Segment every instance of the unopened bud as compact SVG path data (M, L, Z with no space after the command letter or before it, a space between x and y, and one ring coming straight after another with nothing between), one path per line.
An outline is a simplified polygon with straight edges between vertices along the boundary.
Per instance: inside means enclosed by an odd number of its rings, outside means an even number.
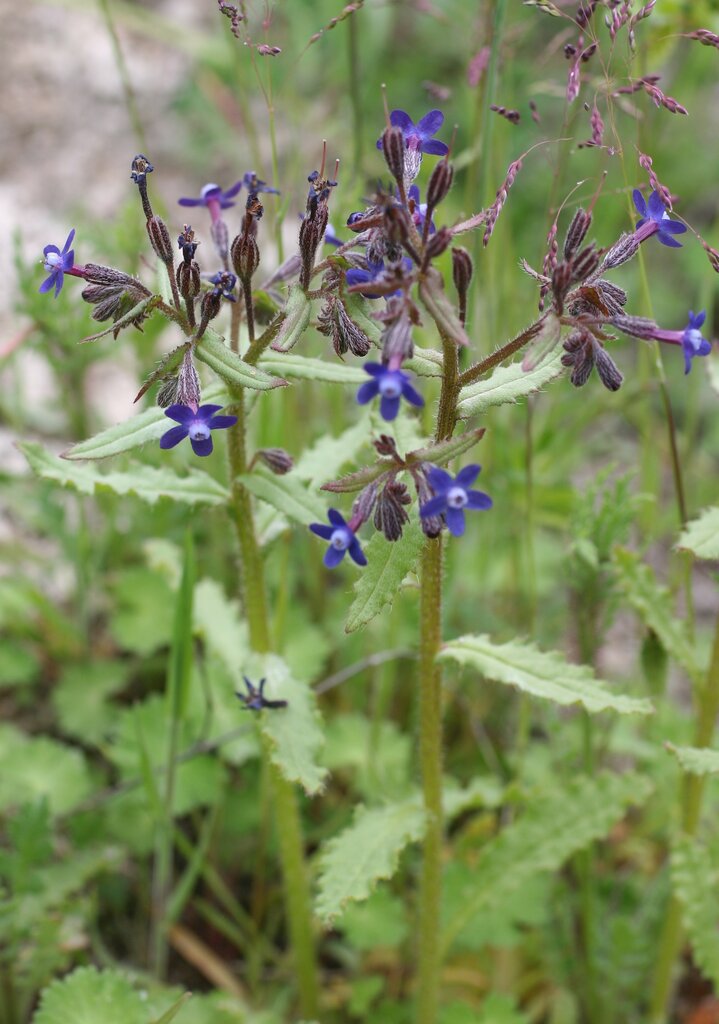
M192 300L199 294L201 286L200 270L198 265L194 260L190 262L184 262L179 265L176 272L176 276L179 292L185 300Z
M198 335L201 336L210 321L216 317L220 311L222 298L221 294L217 288L204 293L201 302L201 321Z
M220 218L212 222L210 229L211 236L215 245L220 261L224 264L227 258L229 243L229 237L227 224Z
M389 126L383 133L381 141L383 153L390 172L397 182L403 182L405 173L405 154L406 148L404 134L401 128L397 126Z
M157 256L166 264L173 264L173 250L168 230L163 220L154 215L146 221L146 227L151 244Z
M359 525L367 521L372 513L376 499L377 486L374 481L362 490L353 504L352 511L352 518L358 520Z
M299 245L302 262L302 267L300 275L300 284L303 289L308 289L310 282L316 253L318 248L323 241L328 219L327 203L320 203L315 208L312 216L305 217L300 227L299 238Z
M388 541L397 541L401 536L404 523L410 521L404 506L411 503L411 498L407 491L406 485L395 480L388 483L377 498L374 516L374 527L382 532Z
M623 376L614 362L603 347L597 342L595 346L595 350L594 355L597 372L602 382L606 388L612 392L619 390L623 380Z
M414 349L411 334L411 322L408 314L403 307L398 316L392 321L386 325L381 336L382 358L384 364L400 365L404 360L412 357Z
M84 277L88 282L98 285L110 285L123 288L138 285L149 295L150 293L137 281L129 275L117 269L91 263L84 264Z
M253 276L260 262L260 255L258 246L254 235L245 232L235 237L232 243L230 253L232 264L237 275L240 279L247 280Z
M592 218L590 214L580 208L576 211L568 230L564 245L564 258L569 260L577 250L585 237L591 223Z
M591 244L583 249L579 254L574 257L571 263L572 279L575 282L584 280L591 275L596 268L599 262L599 255L593 244Z
M288 452L281 448L260 448L256 453L256 457L261 461L276 475L283 475L290 471L294 465L293 459Z
M199 243L194 241L194 232L190 225L185 225L182 232L178 237L178 245L182 252L184 262L188 263L193 260Z
M425 249L425 260L430 261L436 258L446 251L452 241L453 236L451 231L448 227L443 227L431 235L428 240Z
M147 174L153 172L154 168L148 159L142 154L137 154L134 158L131 164L131 177L134 182L139 185L145 183Z
M193 363L191 352L187 350L184 355L177 379L176 401L194 409L198 408L201 398L201 390L199 377Z
M653 319L638 316L628 315L623 313L612 317L611 322L614 326L625 334L642 339L647 340L654 339L659 328L657 323Z
M430 464L424 463L421 468L414 476L414 480L418 498L420 509L435 495L428 482L425 474L427 469L431 468ZM443 519L441 515L420 517L420 522L423 533L430 538L435 538L440 534L444 524Z
M605 255L601 265L602 272L615 268L625 263L635 255L638 250L640 244L634 233L630 234L625 233L619 239L608 251Z
M434 208L441 203L448 193L451 187L453 179L453 165L446 160L441 160L436 165L430 177L427 187L426 197L429 216Z
M458 295L460 320L464 326L466 320L467 298L469 287L473 273L473 264L472 259L468 251L461 247L453 247L452 252L452 262L453 280Z

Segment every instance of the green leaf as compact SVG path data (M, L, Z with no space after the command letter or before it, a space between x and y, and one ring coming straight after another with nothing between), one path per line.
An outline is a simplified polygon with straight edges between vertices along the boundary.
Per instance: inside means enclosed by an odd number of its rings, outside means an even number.
M37 443L19 442L17 446L27 460L32 470L41 477L89 495L106 490L121 495L133 495L150 504L155 504L161 497L190 505L201 504L218 505L225 504L229 499L229 490L204 471L193 469L185 476L180 476L168 467L159 468L140 465L128 471L103 473L95 466L78 466L53 455Z
M365 626L383 610L386 605L391 605L407 574L414 569L422 547L424 535L418 521L413 520L405 525L402 537L397 542L390 542L379 532L375 532L365 550L368 562L355 584L356 596L350 608L344 630L349 633Z
M458 415L462 420L484 413L489 408L510 403L516 404L517 400L537 392L546 384L564 373L565 369L561 364L561 353L557 352L552 357L530 371L522 370L522 362L514 362L509 365L495 369L491 376L466 386L460 392L458 407Z
M271 376L263 370L251 365L242 359L226 345L218 334L209 328L195 345L194 352L198 359L206 364L227 383L234 387L248 388L263 391L286 385L287 381L280 378Z
M636 774L619 775L600 773L593 777L577 777L560 790L532 800L524 814L483 847L476 867L474 890L448 923L442 940L446 949L476 916L486 908L498 906L537 872L558 870L570 856L606 834L623 816L628 806L641 804L653 789L649 780Z
M68 666L52 690L52 701L61 729L66 735L76 738L86 745L92 744L99 745L104 737L110 732L117 709L109 699L126 685L129 672L129 662L102 660L88 661L81 664Z
M337 361L330 361L288 353L277 353L268 350L261 358L258 364L260 368L285 377L357 385L365 382L368 378L361 367Z
M318 915L325 923L340 915L347 902L367 899L379 880L391 878L397 870L400 854L409 843L418 841L424 833L424 812L418 796L408 800L373 809L360 806L356 809L353 823L340 834L326 843L320 858L319 891L315 908Z
M186 992L161 1016L151 1023L154 1024L169 1024L187 1001L191 998L192 994L191 992Z
M684 771L693 774L702 775L719 773L719 752L708 748L701 748L685 746L677 746L668 741L665 745L667 750L675 756Z
M380 477L386 472L396 466L396 462L392 459L383 459L338 479L327 483L322 486L322 490L329 491L333 493L354 493Z
M683 923L691 943L694 957L703 974L711 981L715 988L719 988L719 931L716 926L719 919L719 899L717 892L719 873L711 860L708 850L691 836L679 836L671 857L672 884L676 895L682 906Z
M459 346L469 346L469 339L458 315L455 305L446 294L442 277L438 271L431 267L420 277L419 292L420 298L442 334Z
M296 478L293 473L277 476L264 466L256 466L251 473L242 475L238 478L253 495L269 504L288 517L304 525L319 521L324 522L326 518L326 508L324 502L301 481Z
M61 454L63 458L69 460L78 460L101 459L128 451L141 446L150 441L158 441L162 434L168 430L170 423L162 408L154 406L121 423L106 429L93 437L74 445ZM203 391L203 402L214 403L224 406L231 400L225 386L218 382Z
M542 652L534 644L514 641L502 645L494 644L487 635L478 636L466 635L444 645L438 656L440 660L452 660L475 669L489 679L516 687L524 692L565 705L581 704L588 712L598 712L609 709L626 714L651 714L654 708L649 700L616 694L611 691L608 683L595 679L591 667L569 664L559 652Z
M270 699L282 699L288 702L288 707L264 711L260 717L260 729L269 742L271 759L289 781L300 783L307 793L311 795L321 790L325 782L326 770L320 766L317 759L324 740L317 709L315 695L308 685L292 676L286 663L279 657L272 655L253 655L246 674L256 682L259 678L266 677L265 695Z
M129 979L119 971L109 970L99 971L93 967L80 967L62 979L53 981L42 993L39 1007L33 1017L33 1024L148 1024L144 1002L139 993L135 991Z
M356 423L338 436L324 435L310 448L305 449L296 464L293 472L299 479L307 481L312 487L316 488L339 472L344 465L353 460L367 443L370 435L369 414L360 415Z
M297 284L290 288L285 308L282 314L282 320L272 343L272 348L277 351L286 352L293 348L309 325L311 317L312 305L310 300L303 289Z
M636 553L620 547L615 547L612 557L618 584L630 604L656 636L666 651L695 678L698 672L693 648L688 636L684 622L677 617L674 600L668 589L659 585L652 568L641 561Z
M52 813L56 815L67 813L89 796L92 788L90 774L84 757L80 751L44 736L30 737L9 724L0 724L0 811L45 798Z
M194 604L194 629L202 638L209 650L220 658L238 685L241 679L243 666L249 653L249 646L247 625L241 616L238 603L228 598L220 584L213 580L205 579L196 584Z
M133 323L138 317L144 314L146 317L162 300L162 296L158 295L152 295L145 297L126 313L109 326L93 335L82 338L79 344L90 343Z
M162 357L155 369L148 375L134 400L136 403L146 393L153 384L171 374L179 367L183 360L185 353L191 348L191 341L186 341L178 346L173 350Z
M439 465L446 463L471 449L483 436L486 428L478 428L452 438L417 449L408 453L406 459L408 463L413 464L426 461Z
M689 523L687 527L681 534L677 543L678 548L691 551L696 557L706 559L719 559L719 505L704 510L698 518Z
M369 315L372 310L371 302L357 293L345 292L342 297L343 304L350 318L376 347L380 345L382 330L380 323Z

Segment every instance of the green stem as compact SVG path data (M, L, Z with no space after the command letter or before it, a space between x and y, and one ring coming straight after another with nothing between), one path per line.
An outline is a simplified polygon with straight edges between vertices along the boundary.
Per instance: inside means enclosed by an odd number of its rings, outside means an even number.
M364 178L362 167L362 143L364 138L361 83L359 53L359 33L358 18L356 14L349 17L348 22L348 48L350 83L350 95L352 111L354 152L353 157L353 168L355 177L360 180Z
M523 347L537 335L542 322L546 319L546 314L527 328L511 341L501 347L484 359L465 370L458 378L458 382L460 389L477 380Z
M681 911L676 897L671 897L661 936L650 1007L649 1024L665 1024L667 1008L673 985L674 967L680 951L682 938ZM713 737L717 715L719 711L719 621L718 617L715 633L710 664L705 682L699 695L694 740L694 746L702 748L709 746ZM681 782L681 829L686 836L696 835L699 822L706 776L684 772Z
M99 6L107 29L121 81L126 104L131 123L141 150L146 152L147 146L143 128L131 80L111 13L109 0L99 0Z

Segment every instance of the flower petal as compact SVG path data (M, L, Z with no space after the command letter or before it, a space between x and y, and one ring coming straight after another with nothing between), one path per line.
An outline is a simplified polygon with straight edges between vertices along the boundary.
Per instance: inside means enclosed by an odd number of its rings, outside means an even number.
M420 517L423 518L442 514L446 511L447 505L447 500L445 494L440 494L428 500L425 504L420 507Z
M351 268L346 271L346 281L349 286L371 282L372 276L369 271L358 268Z
M690 322L690 326L695 329L700 329L703 325L706 319L706 311L704 310L695 315L690 310L689 316Z
M50 245L45 246L43 250L44 255L46 256L51 253L58 254L56 255L61 255L60 251L57 246L53 244L48 244Z
M178 199L178 204L184 207L198 207L206 204L203 198L193 198L186 197Z
M668 247L682 247L682 244L674 239L671 235L665 234L661 228L657 234L658 239L660 243Z
M390 114L390 121L391 125L399 127L405 132L409 131L414 127L414 123L408 114L404 111L400 109L395 109Z
M436 492L443 493L449 490L454 484L454 479L447 471L437 466L432 465L427 472L427 477L432 488Z
M445 514L445 521L450 532L453 536L458 537L463 535L465 528L465 518L463 509L449 508Z
M375 380L370 380L360 386L356 394L356 399L357 403L363 405L373 400L379 392L379 383Z
M188 434L187 428L181 425L172 428L160 437L160 447L165 450L173 448L183 440Z
M232 199L238 194L241 189L243 185L243 180L241 179L228 189L222 192L222 199Z
M650 194L647 204L648 213L651 218L657 221L662 221L666 208L658 192L655 190Z
M481 470L481 466L477 464L471 464L462 468L457 475L455 479L456 484L465 489L471 487Z
M346 526L346 521L341 513L337 510L331 507L328 511L328 518L330 523L335 527Z
M223 407L217 404L205 404L198 408L197 413L193 414L194 418L208 423L211 417Z
M324 565L328 568L335 568L342 560L344 558L346 549L338 549L332 546L329 546L326 551L323 559Z
M425 138L434 135L442 126L444 122L444 114L438 108L430 111L420 119L416 126L416 130Z
M172 404L164 410L166 416L182 424L187 425L196 418L195 412L190 407L183 404Z
M400 401L399 397L393 397L383 396L380 403L380 414L385 421L390 422L394 420L398 413L400 405Z
M64 282L64 274L62 269L58 267L55 273L55 298L57 298L59 294L62 289Z
M209 456L213 450L213 441L211 436L206 438L201 438L195 439L191 437L190 440L192 448L195 454L199 456Z
M429 139L421 144L420 148L420 152L429 155L445 156L449 151L449 147L444 143L439 140L433 139Z
M43 281L38 290L41 293L45 293L51 290L55 284L56 272L54 271Z
M330 525L317 523L309 524L309 529L315 534L325 540L329 540L334 532L334 527Z
M679 221L667 219L662 221L660 227L660 232L672 234L684 234L687 230L687 226L683 223Z
M69 250L75 235L75 229L73 228L70 232L63 247L62 253L67 254Z
M466 508L473 510L488 510L493 506L493 502L490 496L482 492L474 490L467 491L468 500Z
M412 404L419 407L424 406L424 399L412 386L408 381L404 381L402 387L402 394L405 399Z
M357 565L364 566L367 564L367 559L362 549L359 541L357 537L354 537L348 549L350 556Z
M647 205L643 195L639 189L634 189L632 195L634 205L638 213L643 217L647 217Z
M225 415L221 416L214 416L206 422L211 430L231 428L233 426L237 423L237 417L230 415Z

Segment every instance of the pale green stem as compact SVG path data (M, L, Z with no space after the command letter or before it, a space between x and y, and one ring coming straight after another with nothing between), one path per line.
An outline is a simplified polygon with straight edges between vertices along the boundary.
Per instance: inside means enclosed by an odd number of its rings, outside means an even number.
M146 152L147 146L143 128L131 80L111 13L109 0L99 0L99 6L107 29L121 81L128 113L141 150Z

